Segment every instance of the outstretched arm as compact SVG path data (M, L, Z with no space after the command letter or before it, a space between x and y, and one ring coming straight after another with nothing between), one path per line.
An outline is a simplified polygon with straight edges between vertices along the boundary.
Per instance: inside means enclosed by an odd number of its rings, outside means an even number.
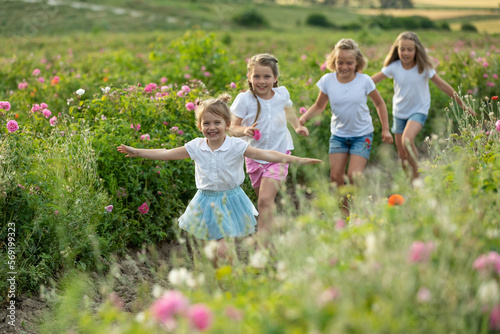
M387 77L384 73L380 72L372 76L371 77L371 78L374 82L376 84L384 79L388 78Z
M245 136L254 137L255 133L255 130L259 130L256 127L257 123L253 123L250 127L245 127L241 125L243 120L242 118L235 116L233 116L232 124L230 128L230 131L233 136L237 137L241 137Z
M382 141L385 143L393 143L393 138L390 132L389 127L388 114L387 110L386 105L380 94L376 88L368 95L373 102L375 106L381 122L382 126Z
M304 126L299 123L299 120L296 115L292 107L285 107L285 112L287 121L291 124L296 132L296 133L300 134L304 136L308 136L309 134L309 130Z
M320 91L320 92L315 103L309 108L305 114L300 117L299 122L302 126L303 125L310 119L321 113L325 108L328 102L328 95Z
M455 90L445 81L436 73L430 80L442 91L445 93L458 103L462 108L463 109L474 115L475 115L475 112L461 100Z
M125 157L139 157L148 159L159 160L181 160L186 159L190 157L185 147L181 147L168 150L166 149L139 149L128 146L121 144L121 146L117 146L117 150L121 153L127 154Z
M276 151L259 149L254 147L248 146L245 152L244 151L244 156L252 159L261 160L278 163L290 163L295 162L301 164L315 164L323 161L322 160L309 158L305 158L284 154Z

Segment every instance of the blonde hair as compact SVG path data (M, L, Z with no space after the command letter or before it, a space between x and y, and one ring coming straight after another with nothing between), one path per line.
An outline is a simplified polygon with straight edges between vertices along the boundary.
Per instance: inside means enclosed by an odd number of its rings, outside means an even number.
M400 42L403 40L410 40L414 42L416 50L415 57L416 62L418 66L418 72L422 73L424 69L433 69L434 66L430 57L427 53L417 34L413 32L408 31L402 33L397 37L388 54L384 62L384 66L386 67L395 61L400 59L398 51Z
M265 53L263 54L258 54L253 56L249 61L247 65L247 71L250 76L254 69L257 64L262 66L266 66L271 68L273 74L276 78L279 76L278 59L270 54ZM261 106L259 101L256 95L252 84L250 78L248 80L248 85L250 90L257 101L257 113L253 123L255 123L260 115L261 110ZM273 84L273 87L278 87L278 80Z
M195 113L197 126L201 131L201 124L203 116L207 113L222 117L228 126L230 125L231 121L231 114L230 109L227 103L230 101L231 97L228 93L224 93L219 96L220 97L209 99L204 100L198 103Z
M354 40L350 39L341 39L335 46L332 52L327 56L326 63L327 68L332 71L337 71L336 65L336 61L338 57L339 50L345 50L352 51L355 57L356 61L356 65L355 72L360 72L367 67L367 60L360 50L357 44Z

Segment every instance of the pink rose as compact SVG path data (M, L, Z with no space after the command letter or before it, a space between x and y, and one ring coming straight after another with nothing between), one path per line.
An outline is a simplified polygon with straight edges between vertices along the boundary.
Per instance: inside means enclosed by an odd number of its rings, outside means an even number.
M208 329L212 324L213 320L213 316L211 311L203 304L195 304L189 308L187 316L189 320L192 327L198 330L202 331Z
M18 124L15 120L11 120L7 122L7 127L8 131L12 133L18 130L19 128Z
M42 112L45 117L48 118L52 115L50 110L48 109L43 109Z
M57 122L57 117L56 116L52 117L49 121L51 126L55 126Z
M254 136L253 138L258 141L259 140L261 139L261 134L259 130L255 130L254 132Z
M183 314L188 310L189 302L184 296L181 292L173 290L168 291L151 305L151 311L154 318L158 321L164 323L174 319L173 317L178 314Z
M194 103L192 102L187 102L185 106L188 111L191 111L196 109L196 107Z
M434 247L434 243L430 242L425 243L421 241L415 241L412 245L410 249L409 259L410 261L415 263L422 262L426 262L429 260L432 250L433 252Z
M148 207L147 202L144 202L138 209L138 211L142 214L147 214L149 210L149 205Z
M7 101L0 101L0 109L2 109L6 111L9 111L11 108L11 106L9 102Z

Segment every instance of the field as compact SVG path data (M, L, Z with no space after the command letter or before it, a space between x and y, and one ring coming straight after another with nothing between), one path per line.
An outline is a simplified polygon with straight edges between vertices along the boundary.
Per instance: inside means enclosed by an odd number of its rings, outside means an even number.
M496 0L439 0L435 1L429 0L414 0L415 7L421 7L425 6L434 7L441 7L464 8L490 8L498 10L500 6L500 2Z
M321 158L325 163L312 166L291 165L289 177L279 190L270 248L257 247L253 237L228 241L234 259L213 266L214 243L202 243L179 231L177 220L196 191L192 161L157 161L125 158L115 150L120 143L146 148L173 148L201 135L195 124L191 103L226 92L233 96L247 89L245 60L256 53L269 52L279 57L280 72L279 83L288 88L296 112L313 104L319 92L315 84L326 72L322 67L326 55L340 38L354 38L369 61L365 73L372 75L381 70L385 56L400 30L364 29L342 31L304 26L305 14L325 8L264 5L258 7L270 21L271 27L247 28L234 25L228 17L241 10L231 3L186 2L158 1L145 2L106 0L103 12L61 4L50 8L37 1L26 7L11 1L9 14L2 12L0 67L0 263L0 333L52 334L63 333L298 333L500 333L500 195L500 108L499 103L500 35L456 30L417 30L436 66L438 74L454 88L476 115L467 113L431 83L432 104L427 123L417 138L421 177L413 183L399 164L394 146L380 143L381 123L372 111L375 129L372 153L363 177L342 188L329 183L328 149L330 110L307 123L311 135L306 138L293 134L294 155ZM367 18L349 8L328 13L331 22L353 22ZM386 79L376 86L392 115L393 82ZM113 14L110 7L141 11L148 20ZM252 200L257 201L247 177L242 187ZM344 216L339 204L347 197L351 215ZM23 22L36 22L36 31L23 30ZM405 201L393 206L393 194L399 194ZM47 22L35 14L43 12L49 16ZM472 10L485 11L482 1Z

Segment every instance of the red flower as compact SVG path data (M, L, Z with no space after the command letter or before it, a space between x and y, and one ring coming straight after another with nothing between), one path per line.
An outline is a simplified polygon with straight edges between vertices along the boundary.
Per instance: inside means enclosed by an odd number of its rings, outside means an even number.
M495 101L498 100L498 96L492 96L492 98L491 99Z

